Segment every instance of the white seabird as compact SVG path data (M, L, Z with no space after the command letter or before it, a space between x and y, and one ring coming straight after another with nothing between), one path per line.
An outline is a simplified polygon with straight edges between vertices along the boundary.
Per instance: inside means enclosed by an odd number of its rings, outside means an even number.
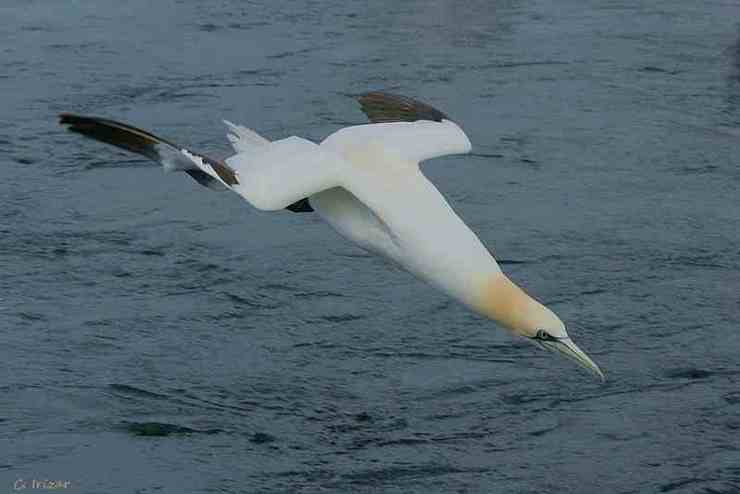
M212 159L125 124L106 119L65 113L60 116L60 123L69 126L69 130L143 155L162 164L166 171L183 171L204 186L218 190L232 190L258 209L317 213L341 235L369 251L390 260L482 315L495 321L514 334L524 337L544 348L567 356L603 380L604 375L597 365L571 340L561 319L549 309L526 293L506 276L490 252L453 210L439 191L421 172L419 162L437 157L470 152L471 143L461 128L439 110L412 98L381 92L371 92L357 98L371 124L345 127L328 136L319 144L294 136L271 142L250 129L225 122L231 132L228 137L237 153L223 161Z

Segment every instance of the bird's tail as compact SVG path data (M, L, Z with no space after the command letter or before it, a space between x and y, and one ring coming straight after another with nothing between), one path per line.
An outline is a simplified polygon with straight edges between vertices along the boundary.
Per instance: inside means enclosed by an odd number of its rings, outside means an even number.
M225 120L223 121L230 131L227 135L228 139L237 153L246 152L251 152L261 147L268 145L270 141L263 137L253 130L237 124Z

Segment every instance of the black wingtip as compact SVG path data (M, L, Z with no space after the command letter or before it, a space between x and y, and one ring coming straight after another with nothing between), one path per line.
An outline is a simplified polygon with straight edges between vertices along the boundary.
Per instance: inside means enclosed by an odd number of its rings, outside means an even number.
M86 121L90 121L92 117L86 117L79 115L65 112L58 115L59 123L61 125L68 125L73 127L81 124Z
M64 125L76 126L85 125L91 125L97 122L110 122L107 120L99 117L89 116L82 115L68 112L63 112L58 115L59 124Z
M102 118L75 114L66 112L59 114L59 124L66 126L68 130L104 143L110 144L123 149L140 154L156 161L160 158L156 145L161 143L171 145L172 144L147 132L120 122Z
M415 99L401 95L379 91L373 91L361 95L357 98L362 110L372 123L393 122L412 122L420 120L427 120L440 122L445 119L450 120L448 116L439 110L427 104Z

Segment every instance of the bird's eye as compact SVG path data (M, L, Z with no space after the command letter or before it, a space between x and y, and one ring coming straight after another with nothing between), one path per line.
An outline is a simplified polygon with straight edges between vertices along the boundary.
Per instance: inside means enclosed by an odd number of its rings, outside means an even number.
M549 333L544 330L538 330L535 336L536 339L545 341L549 341L554 339Z

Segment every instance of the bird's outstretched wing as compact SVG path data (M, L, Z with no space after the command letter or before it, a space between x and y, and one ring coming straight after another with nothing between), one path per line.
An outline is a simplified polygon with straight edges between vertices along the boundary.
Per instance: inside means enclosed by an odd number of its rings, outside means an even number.
M324 140L322 146L332 149L348 157L368 153L390 157L395 156L415 164L428 159L453 154L468 153L471 148L471 143L460 127L439 110L427 104L405 96L381 92L371 92L360 96L358 100L363 111L372 123L368 125L351 126L339 130Z
M161 164L168 171L182 170L200 184L213 190L228 190L239 183L236 174L226 163L176 145L153 134L127 124L103 118L64 113L60 115L60 124L67 126L69 130L99 141L113 145L119 148L139 154ZM237 152L252 153L268 145L269 141L250 129L224 121L231 131L228 135L230 141ZM305 198L301 198L294 203L287 204L285 208L293 212L312 212L313 210Z
M60 124L68 126L68 130L81 134L85 136L141 155L161 164L168 171L184 171L200 184L215 190L227 190L229 186L238 182L234 172L222 162L186 149L138 128L119 122L103 118L64 113L60 117Z

